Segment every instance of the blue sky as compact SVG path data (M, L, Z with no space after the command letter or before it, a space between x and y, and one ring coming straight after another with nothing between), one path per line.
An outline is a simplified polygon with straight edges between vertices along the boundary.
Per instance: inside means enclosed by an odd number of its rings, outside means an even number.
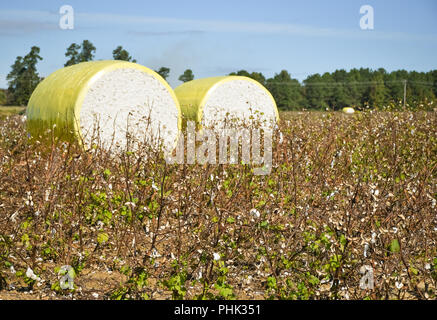
M167 65L171 70L169 82L174 87L181 83L176 79L187 68L191 68L197 78L221 75L238 70L258 71L269 77L283 69L288 70L293 77L301 81L310 74L345 69L368 67L374 69L382 67L390 71L398 69L425 71L437 69L437 0L339 0L335 1L317 0L232 0L202 0L168 1L164 0L82 1L53 0L41 1L8 0L0 2L0 88L7 87L6 77L16 57L28 53L32 45L40 46L43 59L38 65L39 74L45 76L64 66L66 49L71 43L89 39L97 48L95 59L112 59L112 49L121 44L140 63L152 69ZM66 3L74 8L75 22L73 31L59 29L59 8ZM374 30L361 30L359 24L361 16L359 10L362 5L371 5L374 9Z

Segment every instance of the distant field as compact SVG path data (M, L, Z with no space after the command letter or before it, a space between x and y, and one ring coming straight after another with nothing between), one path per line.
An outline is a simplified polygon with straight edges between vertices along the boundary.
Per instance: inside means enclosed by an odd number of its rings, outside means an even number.
M316 118L322 115L322 114L335 113L339 113L341 112L329 111L330 112L326 111L279 111L279 116L281 120L290 120L293 118L301 116L305 114L306 115L312 117L316 117Z
M0 117L5 116L16 114L18 114L25 111L25 107L19 106L0 106Z

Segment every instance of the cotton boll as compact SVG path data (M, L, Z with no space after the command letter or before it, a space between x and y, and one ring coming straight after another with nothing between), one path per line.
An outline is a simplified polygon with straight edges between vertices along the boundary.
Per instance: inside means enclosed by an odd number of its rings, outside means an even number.
M377 235L375 232L372 232L371 241L372 244L375 244L376 243L376 239Z
M160 255L159 253L155 248L153 249L152 250L151 257L154 258L156 258L161 257L161 253Z
M18 216L18 211L15 212L11 215L10 220L15 223L17 221L16 219Z
M367 257L367 253L369 248L369 244L367 243L365 243L364 248L364 254L363 252L364 257Z
M257 209L251 209L250 211L250 215L256 219L258 219L259 218L261 214L260 213Z
M41 281L41 279L36 275L35 275L34 271L30 268L28 267L26 271L26 276L31 279L37 281Z

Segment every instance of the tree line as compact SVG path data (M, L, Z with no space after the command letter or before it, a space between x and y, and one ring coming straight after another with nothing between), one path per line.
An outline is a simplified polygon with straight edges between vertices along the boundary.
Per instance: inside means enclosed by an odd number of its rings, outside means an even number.
M400 70L389 72L382 68L375 70L367 68L361 68L348 71L342 69L329 73L309 75L302 83L292 77L288 70L282 70L271 78L267 78L260 72L250 72L242 70L228 74L250 77L263 85L270 91L280 110L300 110L304 109L325 110L338 110L344 107L364 108L368 107L380 109L388 105L404 106L414 108L420 104L432 109L434 104L437 100L437 70L422 72ZM39 54L41 49L34 45L28 54L23 57L19 55L11 67L11 72L7 75L8 89L4 91L0 90L0 104L21 105L26 105L33 91L42 79L37 72L37 63L43 59ZM81 44L73 43L67 48L65 55L67 60L64 66L69 66L79 63L94 60L96 48L89 40L84 40ZM117 46L112 52L113 59L133 62L137 61L121 46ZM183 82L191 81L195 78L192 69L187 69L178 79ZM170 73L170 68L162 67L155 71L166 80Z
M266 79L261 73L255 72L250 73L242 70L230 74L250 77L264 85L274 97L279 109L286 110L300 110L304 109L327 110L338 110L348 106L360 109L368 107L379 109L386 107L397 107L416 108L422 104L422 109L433 109L437 100L437 70L422 72L400 70L389 72L382 68L375 70L367 68L361 68L348 71L341 69L331 73L327 72L322 75L318 74L309 75L301 84L297 79L293 79L288 71L284 70L276 74L272 78Z

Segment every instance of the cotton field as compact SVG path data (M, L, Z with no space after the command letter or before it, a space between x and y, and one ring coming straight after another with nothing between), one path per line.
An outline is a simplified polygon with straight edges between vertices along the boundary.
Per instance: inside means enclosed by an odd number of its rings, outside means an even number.
M435 112L385 112L365 111L352 114L300 112L282 113L274 136L272 169L269 175L254 175L252 167L246 164L168 164L154 151L146 148L115 155L97 146L85 151L78 142L64 142L53 137L50 142L30 141L20 115L0 119L0 298L22 298L61 299L67 297L88 299L436 299L437 263L437 166L437 117Z

